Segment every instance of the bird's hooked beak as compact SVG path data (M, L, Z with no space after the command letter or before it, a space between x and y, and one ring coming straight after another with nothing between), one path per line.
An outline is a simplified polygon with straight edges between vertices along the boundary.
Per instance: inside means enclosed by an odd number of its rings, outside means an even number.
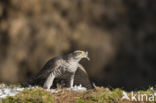
M88 51L75 51L76 54L77 52L78 56L79 54L81 58L86 58L87 60L91 60L90 59L88 56Z
M84 55L85 53L84 58L88 59L86 60L90 60L90 58L88 56L88 51L84 52Z

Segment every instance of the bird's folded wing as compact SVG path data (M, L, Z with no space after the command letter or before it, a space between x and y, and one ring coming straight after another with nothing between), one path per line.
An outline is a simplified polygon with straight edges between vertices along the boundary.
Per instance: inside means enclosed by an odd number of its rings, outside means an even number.
M88 88L86 89L90 89L94 88L89 78L88 74L84 68L80 63L79 65L76 72L75 73L74 81L74 85L83 85L81 86ZM56 79L56 80L58 84L61 80L61 84L60 82L61 86L62 84L66 86L67 87L69 87L70 83L71 74L69 73L65 73L65 74L57 78ZM54 85L56 83L55 81Z
M89 78L88 74L84 68L80 63L78 67L78 68L75 74L74 81L75 86L76 85L80 85L81 83L82 86L87 88L88 89L94 88Z
M53 59L52 59L48 61L43 67L38 74L33 77L32 79L27 82L27 84L34 85L43 85L43 84L50 73L54 71L54 70L58 68L56 67L59 67L59 63L58 65L57 62Z

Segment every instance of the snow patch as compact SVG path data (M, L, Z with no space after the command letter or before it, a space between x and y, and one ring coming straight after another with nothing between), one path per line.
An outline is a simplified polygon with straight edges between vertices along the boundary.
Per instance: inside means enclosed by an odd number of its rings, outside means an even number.
M9 96L14 96L21 91L23 91L24 89L28 89L39 88L37 87L31 87L31 86L27 88L22 88L18 87L14 88L7 87L3 86L5 87L1 86L0 89L0 100ZM75 84L75 86L71 88L67 88L67 90L77 91L78 92L84 91L88 90L84 87L81 86L83 85L76 86ZM56 89L51 89L50 92L53 93L57 93L60 91Z
M75 86L71 88L67 88L67 90L79 92L85 91L88 90L84 87L82 87L82 85L77 86L76 84ZM53 93L57 93L61 91L61 89L56 90L58 89L47 89L47 91Z
M39 88L37 86L35 87L31 87L31 86L27 88L20 87L22 88L18 87L13 88L2 86L1 84L0 89L0 100L9 96L14 96L21 91L25 90L23 89L28 89Z
M83 88L81 84L78 86L75 85L74 87L66 89L68 90L79 91L77 92L82 91L86 91L87 90L84 86Z
M23 88L11 88L7 87L9 88L0 88L0 99L5 98L8 96L15 96L19 91L23 91L25 89Z

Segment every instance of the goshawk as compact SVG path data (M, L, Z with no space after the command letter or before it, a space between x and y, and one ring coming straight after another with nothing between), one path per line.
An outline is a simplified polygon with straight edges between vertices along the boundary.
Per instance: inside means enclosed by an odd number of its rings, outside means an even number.
M55 57L49 60L43 67L40 71L33 79L29 81L29 84L34 85L40 85L47 89L50 89L53 84L55 78L59 80L65 80L64 84L68 84L68 86L73 87L73 84L80 84L88 89L93 87L90 81L87 73L81 64L79 64L79 61L83 58L87 58L89 61L88 52L83 51L79 50L77 50L69 54L68 55Z

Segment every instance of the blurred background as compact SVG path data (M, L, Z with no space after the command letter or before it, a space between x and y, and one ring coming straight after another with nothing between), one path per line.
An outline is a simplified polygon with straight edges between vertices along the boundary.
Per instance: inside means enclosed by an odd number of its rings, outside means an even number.
M78 49L87 50L92 61L82 60L80 64L83 64L89 75L91 80L98 86L107 86L113 88L120 87L129 90L136 89L147 88L156 84L156 13L156 0L143 0L139 1L135 0L0 0L0 82L11 83L16 83L26 81L36 74L49 59L56 56L63 55Z

